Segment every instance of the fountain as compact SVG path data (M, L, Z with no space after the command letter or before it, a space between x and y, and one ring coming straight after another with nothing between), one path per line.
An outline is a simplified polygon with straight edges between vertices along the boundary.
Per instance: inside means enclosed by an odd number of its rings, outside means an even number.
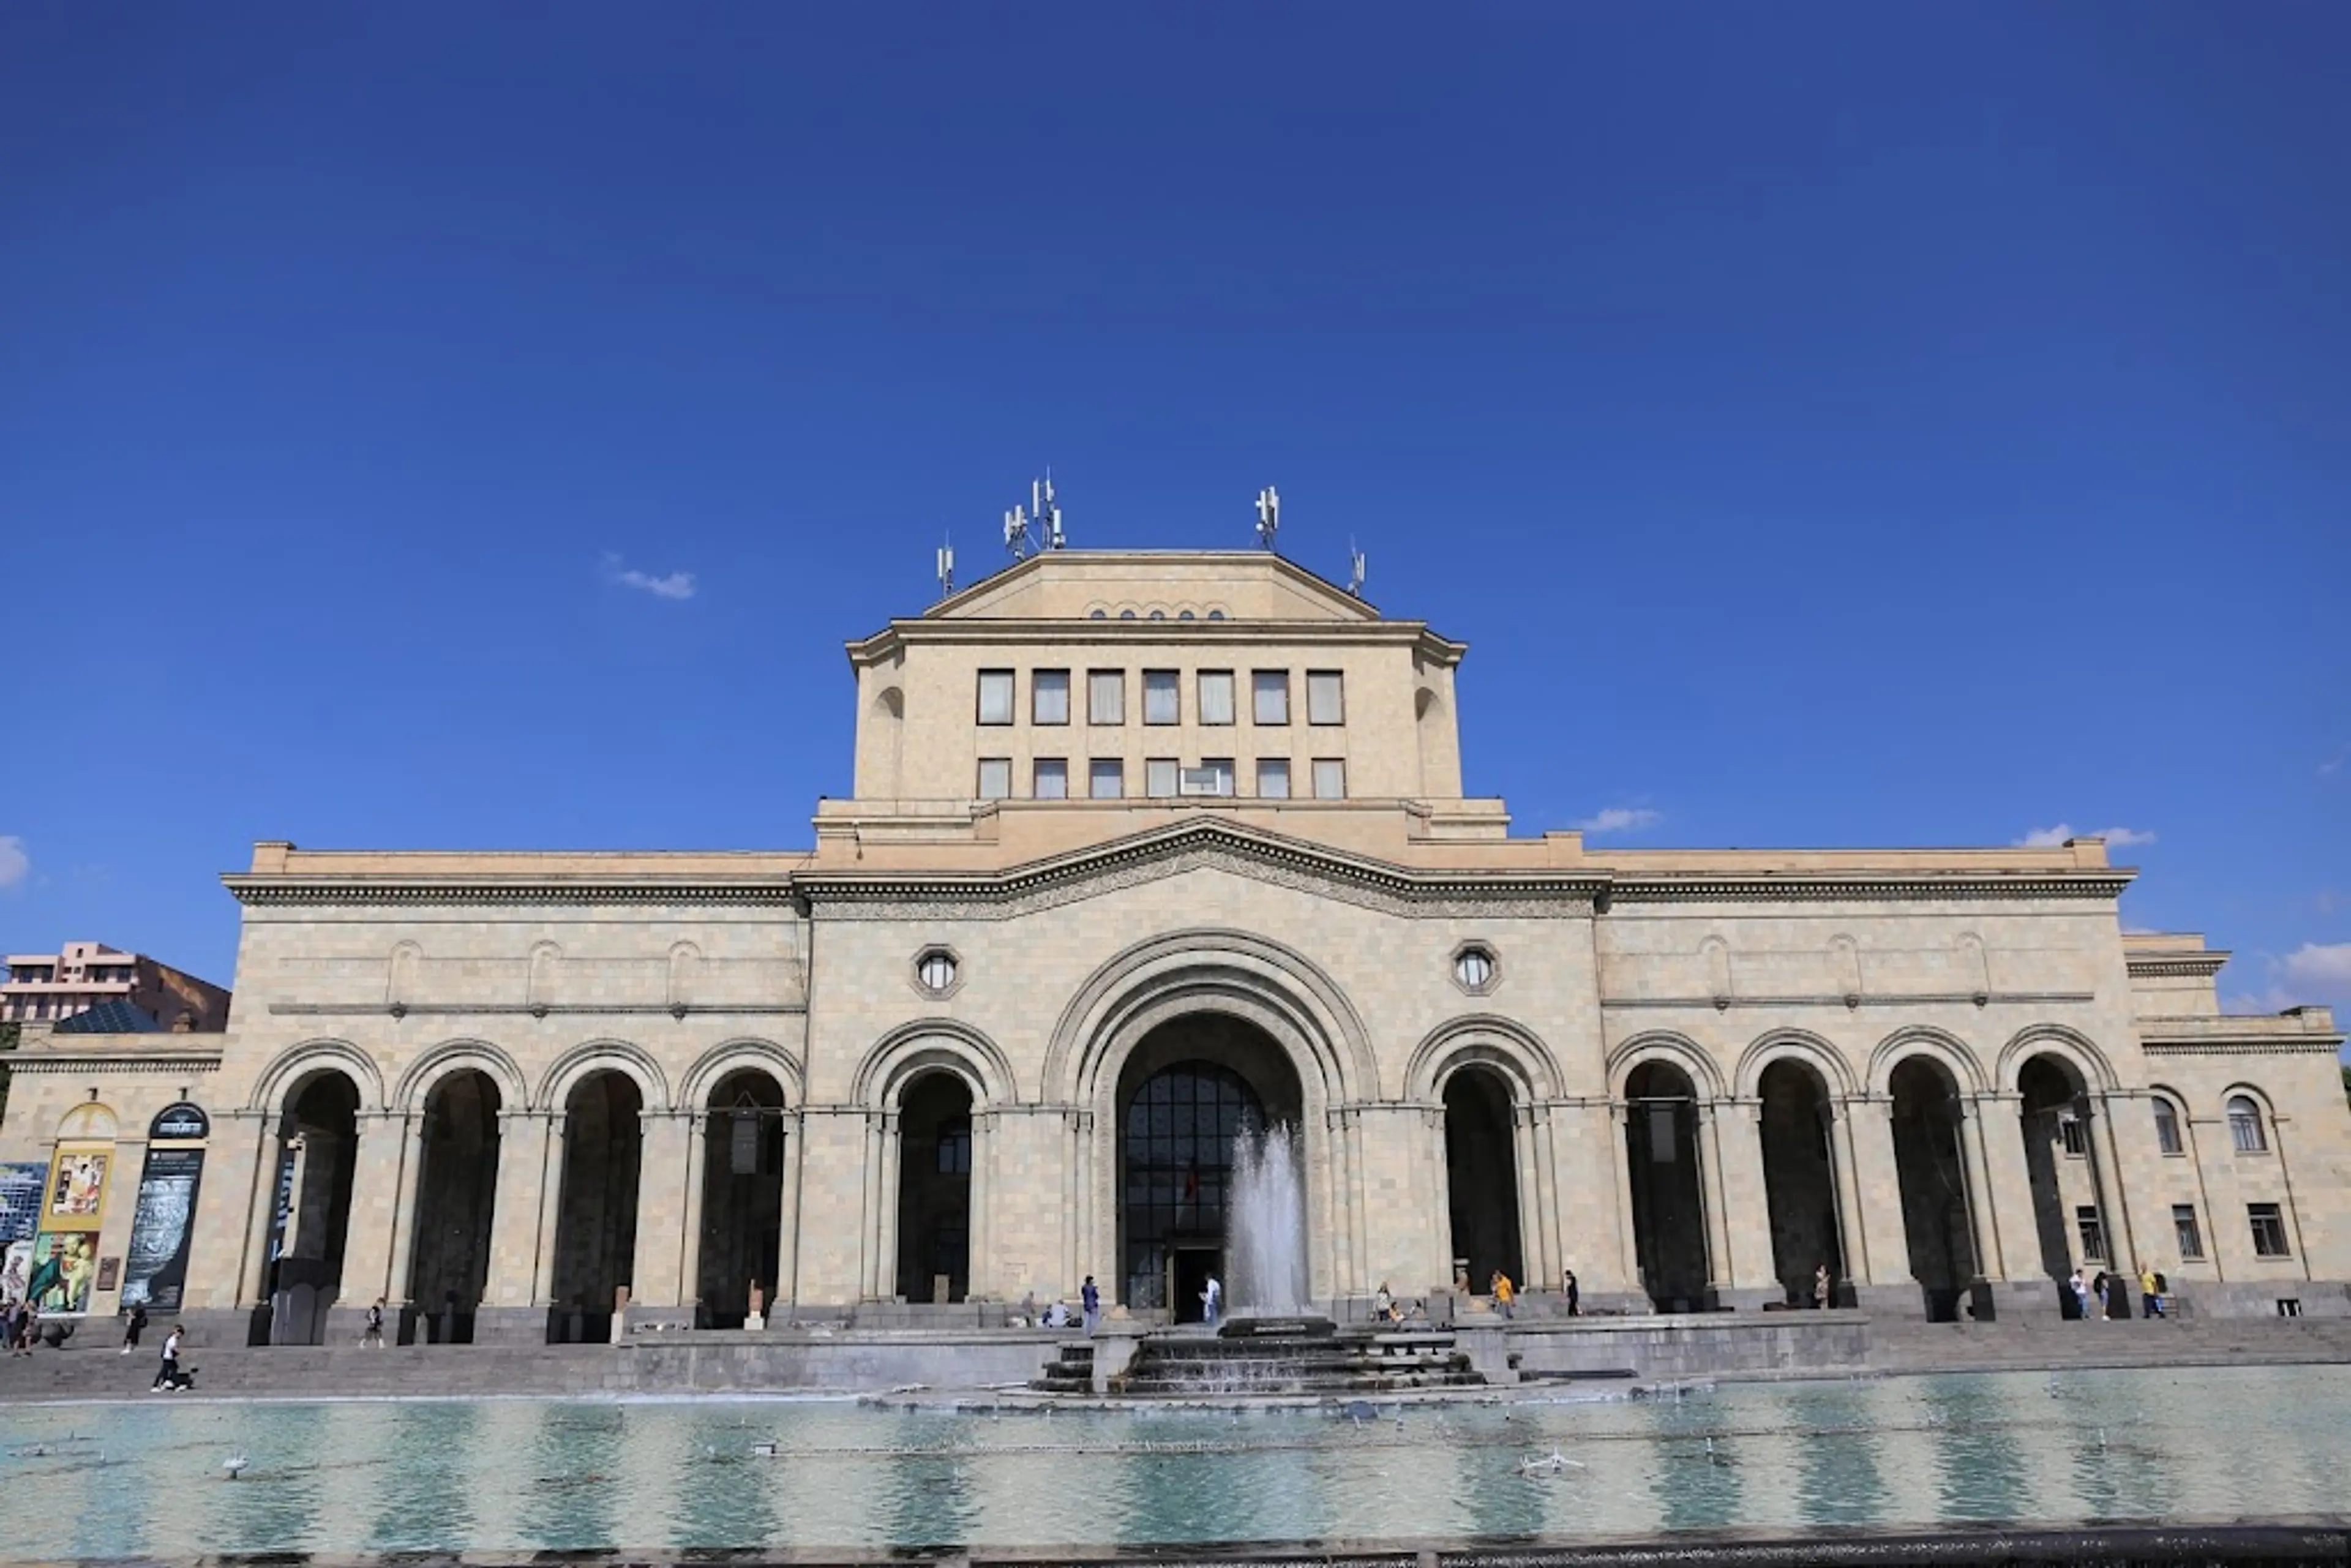
M1111 1393L1125 1398L1202 1398L1353 1395L1480 1386L1484 1382L1447 1332L1374 1324L1343 1331L1311 1303L1301 1146L1291 1125L1280 1123L1261 1132L1246 1129L1236 1142L1225 1238L1226 1291L1231 1312L1212 1336L1189 1328L1157 1331L1144 1336L1131 1361L1106 1381ZM1084 1393L1093 1389L1093 1345L1064 1343L1057 1359L1031 1386L1040 1393Z

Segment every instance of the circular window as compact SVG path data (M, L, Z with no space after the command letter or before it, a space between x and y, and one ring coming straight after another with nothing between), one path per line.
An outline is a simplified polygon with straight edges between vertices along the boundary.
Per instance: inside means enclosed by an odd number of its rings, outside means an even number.
M1149 612L1148 619L1152 621L1163 621L1166 618L1165 611L1155 609Z
M1132 609L1126 609L1121 611L1118 618L1123 621L1133 621L1137 618L1135 612Z
M943 995L954 988L958 967L954 955L942 949L925 951L917 960L916 970L918 981L924 989L935 994Z
M1180 612L1177 619L1186 622L1195 621L1196 615L1192 610L1186 609Z
M1212 609L1208 613L1208 620L1221 622L1227 618L1225 612L1220 609Z
M1098 608L1090 612L1090 620L1102 621L1107 619L1107 614L1105 611Z
M1486 946L1472 944L1460 948L1454 956L1454 977L1458 984L1469 992L1481 994L1491 988L1498 976L1498 965L1493 951Z

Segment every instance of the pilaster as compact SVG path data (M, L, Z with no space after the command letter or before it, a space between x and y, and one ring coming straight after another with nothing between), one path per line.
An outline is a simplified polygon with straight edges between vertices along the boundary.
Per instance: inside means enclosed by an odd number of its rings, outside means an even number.
M1725 1232L1730 1254L1729 1262L1715 1271L1741 1291L1767 1291L1769 1300L1780 1300L1782 1289L1776 1276L1770 1224L1767 1183L1761 1134L1761 1101L1742 1099L1717 1102L1711 1108L1722 1171L1721 1187Z
M396 1249L404 1245L413 1203L407 1202L417 1137L405 1113L360 1111L356 1119L357 1146L338 1307L364 1308L381 1295L396 1305L405 1301L407 1281L395 1276ZM310 1178L307 1170L300 1179L306 1184Z
M692 1119L690 1113L649 1109L640 1113L643 1135L639 1203L634 1259L631 1282L631 1305L674 1316L683 1305L682 1275L686 1215L686 1171Z
M1912 1284L1898 1172L1893 1135L1891 1098L1856 1093L1839 1102L1839 1120L1849 1122L1855 1174L1855 1203L1865 1236L1868 1272L1865 1282L1874 1286L1899 1286Z

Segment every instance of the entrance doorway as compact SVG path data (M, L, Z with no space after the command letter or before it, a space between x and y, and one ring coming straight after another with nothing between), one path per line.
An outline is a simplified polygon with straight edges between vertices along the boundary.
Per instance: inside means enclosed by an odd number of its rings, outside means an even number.
M356 1167L359 1089L343 1072L328 1070L304 1080L290 1096L279 1124L277 1172L262 1302L255 1314L250 1343L323 1344L327 1315L340 1299Z
M567 1096L549 1331L549 1343L605 1343L610 1341L616 1291L632 1281L643 1148L643 1095L634 1079L620 1071L601 1071L585 1077Z
M744 1069L725 1076L711 1091L705 1122L700 1244L697 1256L697 1318L703 1327L742 1329L748 1315L750 1291L756 1283L769 1300L775 1294L779 1255L782 1179L785 1144L783 1091L775 1079L762 1070Z
M2112 1253L2097 1180L2089 1153L2090 1109L2085 1085L2070 1062L2045 1051L2026 1061L2020 1069L2021 1122L2043 1270L2053 1282L2063 1317L2080 1317L2080 1303L2069 1286L2077 1239L2085 1277L2109 1266ZM2120 1315L2126 1315L2129 1291L2124 1291Z
M1709 1309L1708 1247L1698 1156L1696 1094L1688 1075L1669 1061L1649 1061L1635 1068L1627 1081L1626 1141L1637 1263L1654 1309L1663 1313L1697 1312Z
M1960 1111L1957 1085L1949 1070L1930 1057L1914 1056L1896 1065L1891 1075L1893 1136L1909 1260L1913 1276L1921 1287L1929 1321L1957 1321L1960 1301L1976 1275L1975 1249L1960 1143Z
M1761 1109L1760 1129L1775 1272L1789 1305L1813 1304L1815 1270L1827 1267L1834 1289L1846 1277L1841 1245L1837 1195L1830 1145L1831 1109L1825 1083L1816 1070L1799 1061L1781 1060L1764 1069L1759 1083Z
M965 1081L952 1072L932 1070L914 1078L901 1101L896 1292L904 1301L943 1303L965 1301L969 1290L973 1094Z
M1489 1068L1469 1066L1452 1073L1442 1094L1452 1259L1465 1261L1473 1291L1484 1292L1498 1270L1523 1289L1529 1282L1522 1269L1512 1108L1509 1088L1500 1075Z
M402 1342L472 1343L475 1311L484 1294L490 1260L499 1141L500 1093L493 1079L479 1070L465 1070L448 1074L434 1083L425 1101L407 1311L403 1315Z
M1203 1313L1199 1294L1212 1270L1223 1283L1228 1312L1237 1307L1232 1278L1224 1271L1237 1143L1244 1133L1301 1121L1302 1092L1288 1056L1271 1036L1243 1019L1203 1011L1162 1023L1139 1040L1122 1070L1119 1082L1118 1239L1123 1301L1134 1312L1163 1314L1170 1322L1197 1322Z

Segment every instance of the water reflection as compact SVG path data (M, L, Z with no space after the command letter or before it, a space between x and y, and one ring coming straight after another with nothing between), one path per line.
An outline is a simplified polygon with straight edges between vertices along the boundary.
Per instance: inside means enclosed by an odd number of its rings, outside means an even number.
M1996 1375L1729 1386L1684 1398L1455 1406L1335 1419L1321 1413L958 1415L791 1401L162 1403L17 1407L5 1413L0 1484L18 1502L1 1557L89 1559L288 1550L321 1552L1100 1544L1401 1537L1646 1535L1665 1531L2325 1512L2340 1507L2342 1435L2351 1427L2351 1368L2328 1367ZM235 1481L221 1468L232 1452L250 1462Z

